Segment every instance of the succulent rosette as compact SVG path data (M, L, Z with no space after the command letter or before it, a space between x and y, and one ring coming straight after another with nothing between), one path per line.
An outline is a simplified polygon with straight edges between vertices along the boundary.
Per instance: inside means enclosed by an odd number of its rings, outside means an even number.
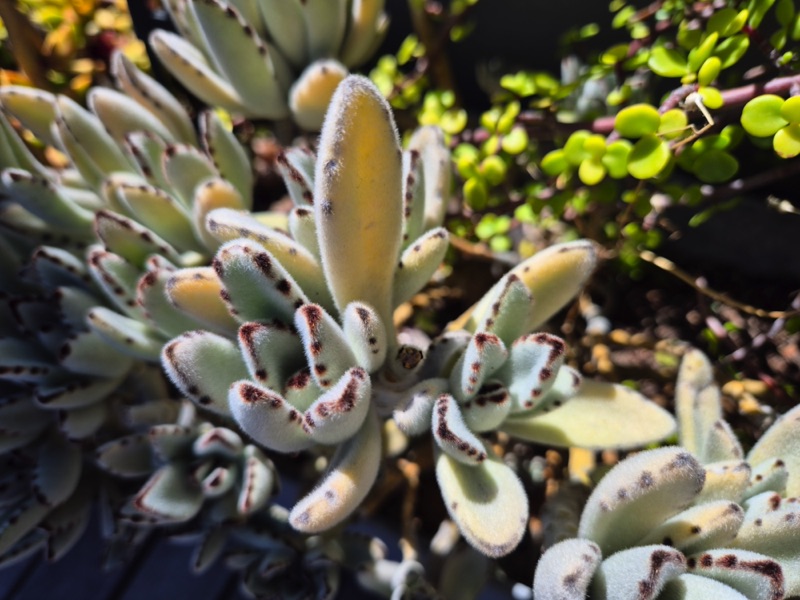
M594 447L632 447L660 439L674 430L674 420L666 412L625 387L587 382L565 364L565 342L547 333L529 333L575 295L594 266L595 250L588 242L565 244L542 252L509 273L443 337L429 345L406 343L393 326L393 310L425 285L443 259L449 235L440 227L449 188L448 153L438 129L422 128L411 137L407 151L401 151L390 108L371 82L351 75L336 89L315 156L299 149L286 153L279 162L295 205L288 218L289 237L240 212L223 208L209 213L206 228L223 243L212 262L220 295L214 303L182 302L197 297L191 290L197 283L194 269L177 270L166 287L172 304L207 323L208 329L188 332L167 344L162 355L164 367L180 390L199 405L232 418L256 443L279 452L295 452L321 446L337 446L321 482L290 511L291 525L310 534L326 530L345 519L364 499L377 475L381 460L381 420L392 417L407 435L431 431L440 449L437 472L444 499L467 539L487 555L498 556L510 552L522 538L528 514L527 500L518 477L477 436L496 429L545 443Z
M630 456L609 471L593 491L581 514L576 537L558 542L541 557L534 579L534 598L708 598L776 600L800 593L800 547L797 543L798 500L791 488L797 459L796 430L797 408L780 418L745 457L740 444L723 418L718 390L708 361L699 351L690 351L683 359L676 392L682 447L667 447Z
M378 47L388 27L388 20L383 10L384 0L194 0L170 0L165 3L179 34L156 29L150 36L150 43L161 62L183 85L204 102L253 118L282 119L292 116L297 124L308 130L317 130L321 127L328 103L336 87L348 74L348 69L364 63Z

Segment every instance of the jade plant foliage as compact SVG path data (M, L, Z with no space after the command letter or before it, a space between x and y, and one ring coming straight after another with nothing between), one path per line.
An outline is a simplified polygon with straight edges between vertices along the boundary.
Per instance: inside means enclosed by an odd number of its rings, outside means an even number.
M607 473L593 490L579 519L576 537L560 541L546 551L539 562L533 584L534 598L681 598L780 599L800 594L800 546L798 542L798 449L796 435L797 407L774 422L747 455L722 415L720 397L709 362L701 352L692 349L682 360L676 391L680 445L646 451L626 458Z
M534 330L576 294L595 265L595 248L582 240L553 247L516 266L441 335L431 341L394 329L392 311L418 291L438 268L447 247L448 235L441 225L449 180L449 156L440 131L429 127L418 129L403 152L390 108L373 84L363 77L349 76L338 86L324 122L316 156L306 151L289 151L280 159L295 206L289 214L290 238L242 212L221 208L207 214L208 231L223 243L212 261L217 298L192 302L195 269L176 270L165 290L174 305L212 327L179 335L163 347L162 364L176 386L197 405L231 419L260 446L282 453L331 447L336 449L318 485L292 507L288 523L301 532L322 533L349 517L369 493L381 465L382 423L390 418L406 436L430 434L435 445L437 479L446 506L466 539L481 552L496 557L509 553L520 541L527 527L528 501L520 480L480 436L498 430L529 441L560 446L633 448L663 438L674 430L674 420L666 411L623 386L587 381L565 363L566 344L556 336Z
M186 88L207 104L250 117L277 120L291 116L299 126L309 130L319 130L332 92L350 69L365 62L377 48L388 27L388 19L383 10L384 0L237 0L167 0L164 4L180 34L156 29L150 36L151 46L161 62Z

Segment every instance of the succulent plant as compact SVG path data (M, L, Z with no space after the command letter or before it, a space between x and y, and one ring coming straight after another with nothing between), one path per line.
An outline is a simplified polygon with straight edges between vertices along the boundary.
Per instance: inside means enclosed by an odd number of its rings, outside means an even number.
M392 311L426 283L441 261L447 246L447 233L440 227L449 178L447 152L438 129L422 128L411 139L408 151L401 153L390 109L373 84L361 77L349 76L337 89L323 127L316 162L308 152L291 152L280 159L295 206L289 218L292 240L241 213L221 208L208 214L208 230L224 242L212 263L221 293L216 305L182 304L172 285L166 289L174 304L196 316L203 313L214 330L190 331L164 346L163 367L182 392L203 407L234 418L240 428L258 444L280 452L293 452L327 444L338 447L320 484L291 510L289 522L300 531L318 534L345 519L364 499L377 475L381 459L380 421L390 417L409 435L431 431L440 451L436 472L445 502L468 541L485 553L496 557L511 552L523 535L528 514L527 498L517 477L475 434L498 430L546 444L633 447L663 438L675 428L667 412L625 388L593 381L581 385L580 375L564 364L565 342L547 333L527 334L554 313L578 291L595 264L594 246L586 242L569 243L542 252L509 273L447 333L430 345L406 343L393 327ZM193 269L176 271L172 282L194 286Z
M581 515L576 538L561 541L547 550L538 563L533 586L534 598L721 598L778 599L800 594L800 582L797 577L800 551L797 541L798 498L786 496L796 458L796 408L775 423L742 461L743 449L722 418L719 395L708 360L698 351L689 351L682 361L676 392L681 441L686 447L663 447L629 457L613 468L594 489Z
M180 35L158 29L151 34L150 43L161 62L185 87L206 103L254 118L283 119L291 115L297 124L308 130L318 130L322 124L328 102L335 88L348 73L348 69L365 62L377 48L388 26L388 20L383 10L384 0L279 0L169 0L165 2Z

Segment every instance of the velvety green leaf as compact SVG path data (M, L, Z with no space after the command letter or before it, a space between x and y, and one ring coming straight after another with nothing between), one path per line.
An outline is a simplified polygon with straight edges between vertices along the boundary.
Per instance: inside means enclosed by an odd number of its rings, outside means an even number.
M284 383L288 377L302 367L305 363L305 358L301 341L297 333L282 323L246 322L239 329L238 336L239 346L251 378L263 385L276 389L282 389ZM280 348L281 352L276 352L274 348Z
M481 387L501 366L508 357L508 351L502 341L495 335L482 332L478 332L472 338L463 353L454 366L450 376L450 382L453 395L462 402L475 396L479 391Z
M576 394L564 401L561 406L543 414L522 414L509 417L501 428L511 435L533 442L564 447L573 446L596 449L611 448L630 448L640 446L660 440L671 434L675 428L675 421L669 413L637 392L623 386L585 379Z
M201 489L178 465L168 464L157 471L137 494L132 501L132 506L139 512L159 522L176 523L188 521L198 513L202 505L203 497Z
M169 142L175 141L171 132L155 115L132 98L127 95L108 88L100 87L93 87L87 95L87 103L91 110L100 120L108 132L118 144L122 144L127 134L136 131L147 131Z
M381 461L381 430L375 411L370 411L358 433L341 445L331 459L328 469L317 486L294 506L288 520L294 528L304 533L317 533L333 527L345 519L359 506L370 490L377 476Z
M423 288L443 261L449 242L447 229L440 227L428 231L410 244L402 254L394 275L392 305L396 306L409 299Z
M148 361L157 361L164 340L155 329L139 320L126 317L104 307L95 307L88 312L86 316L88 326L113 347L128 355Z
M592 597L601 600L654 600L668 581L677 577L686 571L686 559L678 550L664 545L650 545L620 551L604 560L599 567L592 582Z
M534 333L517 339L511 346L509 357L495 376L505 383L517 409L522 410L532 409L539 405L554 383L564 361L564 355L566 348L564 341L557 337L546 333Z
M479 551L493 558L505 556L517 547L525 533L528 521L528 500L522 484L512 469L492 455L478 465L467 465L456 460L446 453L441 453L436 460L436 476L443 499L451 518L455 521L465 539Z
M241 322L259 320L269 321L275 319L287 324L291 323L296 309L309 301L301 288L276 259L259 244L245 239L230 241L221 247L213 261L213 267L224 288L223 298L231 314Z
M2 183L5 191L11 199L19 203L26 209L52 227L72 230L74 236L84 240L91 229L92 216L91 212L78 206L64 195L62 189L46 179L37 177L28 172L17 169L5 169L2 173Z
M55 506L64 502L77 488L82 470L82 458L80 448L57 435L48 437L39 447L34 479L32 485L35 497L41 502L50 506Z
M744 510L736 503L723 500L719 500L691 507L668 519L648 533L638 544L643 545L657 543L665 543L687 554L699 552L709 548L724 547L735 538L736 534L744 519Z
M639 453L627 458L610 470L596 486L584 508L579 527L579 537L589 539L597 543L606 555L633 545L656 527L688 506L700 491L704 482L705 472L696 459L680 447L668 447Z
M95 459L100 468L115 476L127 478L134 478L149 475L153 470L153 453L147 436L140 434L133 434L104 443L96 450Z
M188 397L202 407L224 415L229 415L228 400L228 389L233 382L246 377L247 373L237 346L226 338L204 331L193 331L184 334L165 345L162 354L162 366L175 385Z
M667 582L659 596L659 600L704 600L711 598L718 600L747 600L747 597L730 587L711 579L694 575L690 573L685 573Z
M113 54L111 60L111 71L115 78L120 89L128 96L134 99L157 117L171 132L176 141L188 143L194 143L196 138L191 120L186 110L179 100L154 79L137 68L122 52L118 51Z
M384 364L388 346L385 329L377 313L366 304L354 302L348 305L344 311L342 328L350 349L355 357L356 363L370 373L377 371Z
M16 118L40 140L49 145L55 145L55 140L51 128L57 116L56 96L46 91L30 87L11 85L4 85L0 91L0 100L4 109L9 112Z
M252 197L254 180L251 163L243 146L236 137L224 124L215 111L210 110L202 113L200 119L200 131L203 148L213 162L215 167L219 172L238 192L243 201L241 209L252 209Z
M533 600L549 600L557 598L561 600L585 600L592 578L602 559L601 552L598 546L589 540L579 539L568 539L552 546L544 553L537 564L536 570L533 581Z
M740 592L744 597L754 600L772 600L776 598L784 598L784 587L781 566L767 555L736 549L723 548L709 550L701 554L696 554L688 558L690 572L718 581Z
M433 437L440 448L457 461L473 466L478 465L486 460L487 454L483 442L468 429L456 400L450 394L443 394L438 397L434 406L432 422Z
M762 462L772 459L781 459L789 473L789 479L786 485L786 495L791 496L800 496L800 438L797 434L797 424L800 419L800 407L796 407L783 415L762 435L748 454L747 459L750 464L757 465Z
M95 214L95 232L107 250L119 256L140 269L144 267L146 259L151 255L158 254L177 265L180 261L180 256L174 248L157 235L134 220L112 211L102 210Z
M441 378L424 380L406 392L405 398L397 402L393 414L393 419L401 431L410 436L417 436L430 430L432 410L437 398L448 390L448 380Z
M356 365L356 359L351 350L347 338L338 323L318 305L307 304L297 309L294 316L294 325L300 336L305 350L307 361L315 381L321 389L328 389L344 374L346 370Z
M190 211L196 191L200 184L211 178L218 176L217 170L207 156L195 146L184 144L170 144L166 148L161 161L161 166L168 184L167 188L174 197L183 204L184 208Z
M244 451L244 457L243 479L248 484L242 487L237 502L237 512L243 516L253 514L265 507L271 496L277 491L278 483L277 476L273 463L256 446L248 445Z

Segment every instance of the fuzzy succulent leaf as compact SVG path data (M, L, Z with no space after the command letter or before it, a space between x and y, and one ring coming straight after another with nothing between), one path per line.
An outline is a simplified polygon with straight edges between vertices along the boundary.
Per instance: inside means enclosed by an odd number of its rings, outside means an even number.
M264 40L259 37L237 9L216 0L201 0L192 2L192 9L203 34L206 45L216 66L236 91L247 111L253 114L272 119L279 119L289 115L283 86L288 78L288 69L283 60Z
M412 436L420 435L430 430L432 410L437 399L448 390L448 381L443 378L433 378L424 380L410 389L403 400L399 401L393 413L393 418L399 429L407 435Z
M591 494L580 520L579 537L589 539L597 543L606 555L633 545L666 520L688 507L702 488L705 477L704 469L693 456L680 447L667 447L637 454L624 460L607 473Z
M567 539L549 548L539 559L533 581L533 600L585 600L592 578L602 559L601 551L595 543L584 539Z
M511 398L504 386L497 382L490 382L482 387L479 394L475 396L470 400L460 405L460 409L467 427L474 432L492 431L500 427L509 414L512 408Z
M254 178L250 161L243 146L225 125L215 111L208 110L201 114L200 121L200 132L203 149L213 162L214 166L219 172L239 193L244 202L242 209L250 209L252 204L252 195Z
M150 474L153 469L153 453L148 436L141 434L132 434L108 442L99 447L95 453L95 459L98 465L105 471L119 477L130 478L142 477Z
M725 460L740 459L743 454L740 444L722 418L722 409L719 390L714 381L711 365L703 353L698 350L690 350L682 359L676 387L675 399L681 445L694 454L703 464Z
M425 126L417 129L413 134L409 142L408 149L410 153L418 153L422 177L423 196L422 201L422 231L428 230L440 226L444 219L447 202L450 196L451 167L450 162L450 153L442 131L439 127ZM408 224L406 231L411 239L418 235L416 227L410 226L417 219L413 219ZM413 211L415 214L419 207L414 206Z
M307 33L301 0L259 0L258 4L271 39L275 40L276 44L294 67L298 67L306 63L308 59L307 48L308 33Z
M294 315L294 325L302 340L308 364L316 384L322 389L327 389L344 374L347 369L356 364L356 359L351 350L346 336L337 322L318 305L307 304L298 308Z
M157 81L134 66L132 62L121 52L115 52L111 59L111 71L114 76L119 87L126 95L134 99L157 117L171 132L175 140L186 143L195 143L195 137L194 128L187 112L181 103Z
M305 364L303 348L299 337L296 332L280 322L265 323L259 322L246 322L239 328L238 339L242 355L252 379L263 385L276 389L280 389L288 378ZM275 348L280 348L281 352L275 352Z
M211 178L218 176L218 172L207 155L194 146L186 144L171 144L166 147L161 159L161 167L168 184L168 188L178 201L187 209L191 209L195 191L201 183Z
M675 421L668 412L638 393L624 386L589 380L584 380L577 392L564 400L556 401L562 405L545 413L517 414L510 416L501 427L503 431L526 440L563 447L572 446L597 449L608 448L631 448L662 440L675 430ZM570 380L573 374L566 372ZM545 399L543 403L548 404L549 400Z
M161 332L171 337L179 335L184 332L196 328L197 322L171 304L165 292L174 271L164 268L159 268L148 272L138 280L136 294L137 303L141 306L148 321Z
M94 331L78 333L68 339L59 349L58 353L59 363L71 372L102 377L117 377L126 373L132 367L132 358L107 346L102 338Z
M337 54L343 41L347 25L347 7L348 3L340 0L306 0L302 3L303 7L307 34L306 40L309 50L309 58L313 60Z
M56 97L52 94L41 89L12 85L4 85L0 91L0 100L4 109L15 117L40 140L49 145L55 145L55 139L52 134L51 126L57 116Z
M136 221L125 216L108 210L101 210L96 213L94 227L96 235L103 244L106 250L123 258L128 262L140 269L144 267L146 259L153 254L157 254L175 264L179 263L181 257L170 244Z
M659 595L659 600L704 600L711 598L718 600L747 600L747 597L730 587L712 579L695 575L689 573L685 573L668 581Z
M784 598L784 577L780 564L768 556L745 550L724 548L710 550L689 557L688 564L690 572L718 581L736 590L748 599L755 600L779 600Z
M623 550L612 555L602 562L592 582L592 597L601 600L654 600L669 580L677 577L686 571L686 560L682 553L675 549L664 545L650 545Z
M797 424L800 420L800 405L781 416L760 438L747 455L748 462L755 465L768 460L778 458L783 461L789 474L788 480L786 484L786 495L791 496L800 496L800 437L797 432Z
M310 301L320 304L328 309L333 307L330 294L326 286L323 271L313 254L283 233L259 222L251 215L228 209L218 209L210 212L207 218L208 231L222 243L243 238L256 242L272 255L300 286Z
M392 325L392 290L396 260L400 248L402 223L401 160L397 130L388 103L368 79L351 75L339 85L333 98L320 136L319 151L315 174L314 205L322 262L326 280L338 308L342 310L352 301L362 301L375 308L387 329Z
M648 533L638 544L643 545L658 543L665 543L687 554L698 552L709 548L724 547L734 538L744 519L744 511L738 504L724 500L718 500L691 507L669 518Z
M232 383L247 376L247 372L237 345L227 338L205 331L195 331L186 333L164 346L162 353L162 366L175 385L192 400L202 407L224 415L230 415L228 404L228 389Z
M204 326L214 331L228 334L234 332L238 329L239 324L231 315L227 306L223 300L223 293L224 289L218 276L212 267L197 267L193 268L182 269L172 274L167 283L165 292L171 304Z
M386 338L386 331L381 322L378 314L366 304L358 302L351 302L345 309L342 320L342 327L345 337L354 356L356 363L370 373L375 372L383 365L387 354L388 342Z
M106 175L117 171L133 172L133 164L124 154L119 145L107 131L100 119L66 96L57 96L58 116L55 124L60 144L73 161L76 167L90 184L97 183Z
M375 411L370 411L358 432L352 437L339 446L319 484L293 507L288 520L294 528L304 533L317 533L335 526L351 514L364 499L375 481L381 462L381 428Z
M567 346L562 339L548 333L534 333L516 339L511 346L508 359L496 374L497 378L506 383L517 410L526 410L538 408L545 399L561 373Z
M743 496L750 483L751 468L749 464L740 460L729 460L706 465L706 475L704 487L696 499L697 503L721 500L739 501Z
M469 465L478 465L487 459L487 453L484 444L467 426L458 404L450 394L441 394L435 404L432 422L432 430L435 441L443 451L456 460Z
M301 288L273 255L256 242L242 239L226 243L219 250L213 262L214 269L224 288L223 298L231 314L239 321L266 320L276 319L284 323L291 323L296 309L307 303L308 299Z
M55 228L64 228L72 231L73 235L81 239L86 239L86 234L91 231L92 213L74 203L62 193L62 189L45 178L41 178L21 169L5 169L2 173L2 183L5 193L32 214Z
M782 459L770 459L752 466L750 484L748 488L744 491L743 500L764 492L770 491L784 493L789 476L789 474L785 464Z
M63 503L75 490L78 484L82 470L82 458L80 449L60 436L52 435L38 449L37 465L33 482L34 495L41 504L53 506Z
M304 129L310 131L317 131L322 127L329 102L336 88L350 72L339 61L332 59L316 60L307 66L294 83L289 92L289 106L292 112L294 120Z
M114 390L118 387L121 382L122 378L88 379L74 377L70 378L56 376L52 380L39 385L36 394L36 402L40 407L52 410L82 408L100 402Z
M233 86L222 77L218 75L202 53L190 43L178 35L167 31L157 29L152 31L149 37L150 46L166 69L183 85L204 102L210 105L221 107L230 111L238 111L241 105L241 100Z
M274 466L270 460L255 446L247 445L244 451L243 479L244 483L237 499L237 512L242 515L250 515L262 509L276 491L278 482Z
M479 332L471 338L465 350L454 366L450 376L450 381L453 395L462 402L475 396L486 381L501 367L508 357L508 351L501 339L494 334Z
M780 563L783 574L785 593L787 597L800 594L800 548L797 543L800 527L800 501L797 497L783 498L778 494L767 492L750 498L745 504L745 520L731 546L763 554Z
M276 167L285 183L290 196L295 206L309 208L313 202L314 174L316 157L309 149L302 147L293 147L281 152L276 159Z
M443 260L449 244L448 233L444 228L439 227L428 231L412 242L401 255L394 277L392 306L397 306L409 299L427 284Z
M128 355L148 361L157 361L164 339L150 326L137 319L126 317L104 307L94 307L86 315L87 325L113 347Z
M132 505L135 510L158 522L178 523L190 520L200 511L203 501L203 493L201 487L186 476L185 471L179 466L171 463L162 467L152 475L148 481L132 500Z
M134 99L123 93L105 87L96 87L91 89L87 95L87 103L91 110L100 120L108 132L118 144L122 144L127 134L136 131L147 131L169 142L176 141L168 127L151 112Z
M522 484L512 469L492 455L478 465L467 465L442 452L436 459L436 476L443 499L450 515L467 541L479 551L493 558L498 558L511 552L520 542L526 530L528 521L528 500Z
M520 329L524 332L532 331L558 311L578 293L594 269L597 258L596 250L591 241L582 240L554 245L538 252L512 269L509 273L515 275L527 286L533 297L534 305L525 325ZM490 309L493 299L497 294L496 288L504 284L498 282L482 299L448 326L448 330L463 329L474 331Z

